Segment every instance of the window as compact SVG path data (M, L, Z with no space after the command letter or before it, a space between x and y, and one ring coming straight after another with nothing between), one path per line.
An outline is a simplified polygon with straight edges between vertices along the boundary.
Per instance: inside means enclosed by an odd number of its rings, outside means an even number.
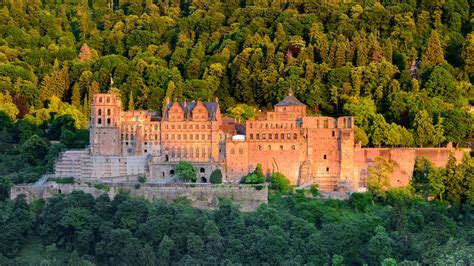
M110 125L111 123L111 119L109 118L107 118L107 124Z
M175 125L171 125L171 129L175 129Z
M272 141L272 138L273 134L271 133L270 132L268 136L270 141L271 139Z
M285 134L283 133L281 133L281 140L284 140L285 138Z
M332 137L335 137L335 131L332 131Z
M250 128L253 128L253 123L251 123L249 124Z
M98 115L102 115L102 110L100 108L98 111Z
M111 115L111 109L107 109L107 115Z
M258 150L261 151L262 150L262 146L260 145L258 145Z
M201 129L205 129L205 125L201 125Z
M294 150L295 150L295 145L292 145L291 149Z
M327 155L325 153L323 157L325 160L327 159Z
M262 135L262 140L266 140L266 134L264 132Z
M239 150L239 154L243 154L243 149L241 147Z
M326 119L324 122L324 128L328 128L329 126L329 121Z
M251 133L250 136L250 140L253 140L253 133Z
M275 133L275 140L278 140L278 133Z
M190 134L190 140L193 140L193 134Z
M110 97L107 97L106 100L107 103L110 103Z
M256 137L256 139L259 140L260 138L260 136L257 132Z
M280 145L280 150L284 150L283 145Z
M183 129L187 129L187 125L183 125Z
M297 140L297 133L294 133L294 137L293 135L294 140Z
M147 153L147 149L144 149L144 153Z
M287 139L290 140L291 140L291 134L289 132L287 135Z
M329 172L329 167L328 168L327 166L326 171Z
M196 140L199 140L199 134L196 134L195 137Z
M178 125L178 129L181 129L181 125Z
M271 150L271 145L268 145L268 150Z
M99 125L103 123L102 122L101 118L98 118L98 123Z
M102 103L102 97L99 97L99 103Z

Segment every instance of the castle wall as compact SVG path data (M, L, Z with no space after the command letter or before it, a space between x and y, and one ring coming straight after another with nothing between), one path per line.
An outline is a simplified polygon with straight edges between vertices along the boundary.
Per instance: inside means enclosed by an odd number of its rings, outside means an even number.
M268 188L265 186L259 190L249 185L181 185L176 184L168 185L142 185L138 188L134 188L133 185L125 184L119 184L107 185L109 188L107 192L96 188L92 185L83 183L79 184L58 184L54 182L46 182L44 189L33 189L31 185L17 185L12 187L10 193L10 198L14 199L23 193L29 202L35 199L45 199L50 198L59 193L68 194L75 190L79 190L90 194L95 198L104 193L108 194L111 199L121 191L129 192L132 197L142 197L148 201L162 200L170 203L179 201L181 197L185 197L193 207L207 209L214 209L218 207L218 202L220 198L231 200L236 204L240 206L240 211L255 211L259 205L268 203Z
M249 165L249 150L247 141L234 141L228 140L226 143L226 165L227 181L230 182L238 183L242 177L246 175L250 172L254 170L255 168L252 169Z
M380 156L392 163L394 167L394 171L390 176L390 185L393 187L399 187L408 185L412 175L416 158L426 157L437 167L445 167L448 161L450 152L453 152L457 160L460 161L463 156L463 151L450 148L355 148L354 153L354 163L356 170L356 175L360 181L359 184L360 187L366 187L367 181L368 168L374 165L375 158Z
M150 174L149 181L161 183L174 182L178 176L176 170L176 166L179 162L154 162L152 161L150 166ZM192 162L192 164L195 168L198 178L197 182L207 183L210 182L210 176L215 169L221 169L223 176L223 180L225 180L225 171L219 163L197 162Z

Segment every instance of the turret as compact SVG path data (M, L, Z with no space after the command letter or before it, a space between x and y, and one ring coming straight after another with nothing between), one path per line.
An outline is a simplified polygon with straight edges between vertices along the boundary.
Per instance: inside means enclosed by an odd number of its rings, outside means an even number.
M91 108L90 135L90 143L91 153L94 155L120 155L120 132L121 106L121 102L120 97L116 94L95 94L92 99Z

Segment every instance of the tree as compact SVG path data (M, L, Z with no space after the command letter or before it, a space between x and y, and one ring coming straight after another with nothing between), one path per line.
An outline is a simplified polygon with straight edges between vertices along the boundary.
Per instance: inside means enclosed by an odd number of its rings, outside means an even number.
M0 93L0 111L5 113L12 121L16 121L17 116L19 113L19 111L16 105L12 102L12 98L9 94L8 91L6 94Z
M176 166L176 171L178 175L179 179L180 179L185 182L190 182L188 181L195 182L196 182L197 178L197 174L196 170L192 164L186 161L180 161Z
M380 114L378 114L374 117L371 128L371 133L370 135L372 144L380 147L383 143L386 143L389 135L389 131L390 127L388 123L386 122L384 117Z
M246 104L238 104L233 107L228 109L229 115L234 118L240 123L244 123L248 120L254 119L255 114L254 112L254 108Z
M135 107L133 106L135 105L133 96L133 92L131 90L129 95L128 102L128 110L132 110L130 111L134 110Z
M220 169L215 169L211 174L210 178L210 182L213 184L221 184L222 182L222 173Z
M390 188L390 180L389 175L394 171L393 165L388 161L381 157L376 157L372 166L368 170L367 185L369 190L376 198L381 199L385 199L386 195L386 190Z
M390 258L394 255L393 245L394 246L393 240L389 236L385 230L385 228L381 226L377 226L375 229L375 235L369 240L368 247L369 254L370 260L373 265L378 265L385 261L385 259Z
M429 66L433 66L442 64L445 62L444 58L444 54L439 37L439 36L436 30L432 30L430 37L428 41L427 46L422 57L422 63Z
M71 100L71 104L78 109L80 109L81 105L81 99L79 83L77 82L76 82L73 87Z
M434 140L433 136L437 135L436 134L436 130L432 123L432 119L431 118L426 110L421 110L416 114L414 122L415 136L414 134L415 143L421 147L431 145L433 144Z
M288 179L282 174L278 172L274 172L269 178L270 182L270 188L281 192L287 192L290 188L290 180Z
M171 264L171 254L173 247L174 249L175 244L166 234L159 245L159 249L158 253L159 263L160 266L167 266Z
M42 138L35 134L35 135L31 136L28 140L21 145L21 150L27 161L33 165L39 165L44 159L48 153L49 147L49 143L43 138Z
M138 182L143 184L143 182L144 184L147 180L146 176L139 176L137 179Z

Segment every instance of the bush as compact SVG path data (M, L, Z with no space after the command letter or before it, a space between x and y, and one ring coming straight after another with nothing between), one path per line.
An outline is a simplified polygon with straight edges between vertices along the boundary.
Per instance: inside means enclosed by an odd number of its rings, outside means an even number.
M181 161L177 164L176 169L176 171L180 180L187 182L192 181L192 182L196 182L197 178L197 174L195 169L193 165L190 163L186 161Z
M137 179L138 182L143 184L143 182L144 184L147 180L146 176L139 176Z
M278 172L274 172L270 177L270 188L277 191L284 192L288 191L290 187L290 180L288 179L282 174Z
M263 189L264 186L261 184L257 184L255 187L256 190L260 190Z
M317 184L313 184L312 186L311 184L310 191L313 197L317 197L319 194L319 188Z
M260 163L258 163L254 172L251 173L246 176L242 177L242 178L240 181L240 183L245 184L258 184L265 183L266 179L264 173L263 175L262 166Z
M74 178L72 177L57 177L55 178L48 178L48 181L52 181L55 182L59 184L74 184Z
M222 182L222 173L220 169L215 169L211 174L210 178L210 182L213 184L221 184Z

